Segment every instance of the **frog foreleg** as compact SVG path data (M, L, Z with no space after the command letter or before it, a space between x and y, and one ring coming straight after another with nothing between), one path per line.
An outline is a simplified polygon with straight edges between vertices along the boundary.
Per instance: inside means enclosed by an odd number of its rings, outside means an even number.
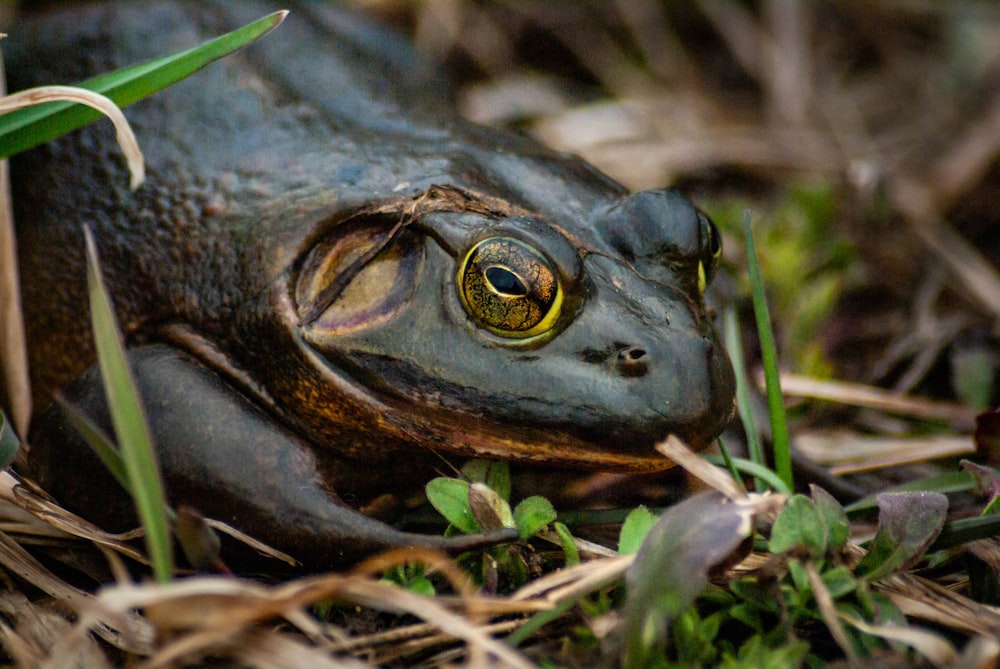
M451 538L402 532L346 506L323 484L314 454L298 437L275 422L272 418L200 361L167 345L153 344L128 350L128 355L145 407L171 506L188 505L290 554L309 568L323 568L351 563L384 548L406 546L440 548L452 554L517 538L514 530ZM107 529L120 530L135 522L131 502L70 422L65 410L57 403L40 418L33 437L31 461L34 476L44 488L61 491L59 495L74 502L73 510L103 526L110 518L127 525ZM74 381L63 393L63 401L76 407L111 434L110 419L98 370L94 365Z

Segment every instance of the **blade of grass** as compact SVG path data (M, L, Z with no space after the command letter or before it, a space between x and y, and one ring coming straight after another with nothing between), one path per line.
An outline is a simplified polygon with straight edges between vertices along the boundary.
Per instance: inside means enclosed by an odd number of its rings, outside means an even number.
M108 470L122 487L131 494L127 471L121 455L109 436L86 415L75 406L57 397L57 401L73 426L97 455Z
M756 427L751 404L747 374L740 333L740 329L735 310L731 305L724 310L723 319L723 328L726 347L731 359L736 379L737 399L737 410L746 435L748 452L751 460L766 468L767 464L761 444L759 432ZM763 481L759 478L755 478L755 487L758 492L763 492Z
M945 523L940 533L931 545L927 548L927 552L945 549L964 544L975 540L997 536L1000 532L1000 516L993 515L953 520Z
M919 479L888 488L879 492L902 492L925 491L941 492L945 494L970 491L975 488L975 480L970 473L962 471L960 472L952 472ZM847 506L845 510L850 519L854 519L877 513L876 495L872 494Z
M118 71L94 77L78 84L82 88L103 94L122 107L126 106L186 77L212 62L244 46L274 29L283 21L288 11L279 11L190 49ZM100 117L99 113L87 107L65 102L52 102L0 116L0 157L8 157L90 123Z
M753 236L752 232L750 211L745 211L743 222L749 278L765 376L766 389L772 432L772 439L775 471L789 489L794 489L794 482L791 464L789 437L779 378L776 348Z
M792 490L788 488L785 482L766 466L743 458L731 458L730 461L733 467L737 470L753 476L758 480L763 482L763 486L758 485L758 491L762 491L768 488L777 492L788 495L792 495ZM723 466L727 464L724 456L712 454L706 454L701 456L707 461L714 465Z
M717 440L723 463L725 467L730 473L735 482L739 484L744 493L747 492L742 480L737 469L734 464L733 458L722 437L720 436Z
M129 484L145 534L145 539L156 579L161 582L168 582L173 571L172 546L167 519L166 501L149 429L135 383L127 362L121 333L114 315L112 305L99 269L96 247L88 227L84 227L86 244L88 286L93 329L99 364L114 428Z

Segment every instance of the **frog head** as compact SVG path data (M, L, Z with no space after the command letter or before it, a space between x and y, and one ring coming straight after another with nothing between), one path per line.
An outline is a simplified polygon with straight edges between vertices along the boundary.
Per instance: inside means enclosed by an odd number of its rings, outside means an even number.
M329 410L308 421L309 411L298 405L293 413L306 417L312 430L348 419L388 442L409 440L443 452L577 467L648 471L671 466L652 446L672 432L701 449L721 431L733 411L734 381L731 366L704 307L703 293L719 262L722 244L714 224L678 191L666 189L608 197L585 218L570 221L464 187L434 185L414 195L370 203L331 218L311 237L274 295L304 355L297 387L282 394ZM323 389L337 388L336 396L327 397ZM344 440L343 430L330 437Z

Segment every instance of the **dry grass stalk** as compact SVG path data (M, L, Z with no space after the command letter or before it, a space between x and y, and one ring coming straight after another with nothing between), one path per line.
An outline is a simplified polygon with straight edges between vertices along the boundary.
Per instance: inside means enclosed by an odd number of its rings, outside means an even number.
M22 438L26 438L32 409L27 353L20 299L20 289L13 218L11 211L8 166L5 160L0 162L0 267L5 268L0 274L0 366L3 370L5 389L15 429ZM68 86L46 86L26 90L0 98L0 114L47 102L62 101L74 102L92 107L108 117L114 125L117 139L124 153L131 176L130 185L133 190L143 183L145 171L143 158L136 139L120 109L106 96L84 89Z
M864 384L819 379L791 373L784 373L780 376L783 394L792 397L802 397L839 403L853 406L864 407L925 420L940 420L952 422L962 429L971 429L974 425L977 411L966 406L944 401L937 401L903 394Z
M822 431L802 432L793 437L793 444L796 450L814 462L826 466L830 474L838 476L909 464L924 463L945 458L972 456L977 452L971 436L927 435L900 437L866 436L849 430L834 429Z

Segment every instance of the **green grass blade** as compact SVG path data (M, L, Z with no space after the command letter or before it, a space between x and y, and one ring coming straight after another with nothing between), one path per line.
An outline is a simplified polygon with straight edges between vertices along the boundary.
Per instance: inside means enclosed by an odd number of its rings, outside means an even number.
M96 248L90 230L85 227L88 287L93 329L99 364L114 428L122 459L141 523L146 532L145 541L156 579L161 582L169 581L173 570L172 545L168 523L165 497L149 429L135 383L128 365L120 331L99 269Z
M747 210L744 215L743 222L749 277L765 376L766 389L772 432L772 440L774 452L774 468L788 489L794 489L794 482L791 464L789 437L779 378L776 348L752 231L750 214Z
M107 470L111 473L124 490L131 492L126 469L123 459L109 436L86 415L75 406L57 397L57 400L70 422L91 448L98 456Z
M963 471L959 472L950 472L910 481L879 492L903 492L926 491L940 492L944 494L963 492L975 489L975 480L969 472ZM876 496L872 494L847 506L845 510L849 517L854 519L874 514L877 510Z
M760 435L755 424L749 390L749 382L747 376L738 320L734 308L730 306L724 310L723 319L723 329L726 347L731 359L736 379L737 409L746 436L748 452L751 460L764 467L767 465L760 439ZM763 481L758 477L755 483L757 492L763 492Z
M951 521L945 523L940 533L928 548L927 552L945 549L961 545L974 540L995 537L1000 533L1000 516L990 515L959 519Z
M763 481L766 487L761 487L757 490L769 488L780 493L791 495L792 491L785 482L766 466L743 458L731 458L730 462L736 470L741 471ZM702 456L707 461L718 466L726 466L726 461L722 455L707 454Z
M280 10L243 27L187 50L114 72L97 76L82 82L78 86L106 95L120 107L133 103L186 77L212 62L246 45L270 31L282 22L287 12ZM0 117L0 157L7 157L36 146L101 118L100 113L86 106L64 102L52 102L13 112Z
M733 458L723 438L720 435L717 440L724 467L729 471L731 476L745 494L747 491L737 469L734 464ZM760 490L759 486L757 489Z

